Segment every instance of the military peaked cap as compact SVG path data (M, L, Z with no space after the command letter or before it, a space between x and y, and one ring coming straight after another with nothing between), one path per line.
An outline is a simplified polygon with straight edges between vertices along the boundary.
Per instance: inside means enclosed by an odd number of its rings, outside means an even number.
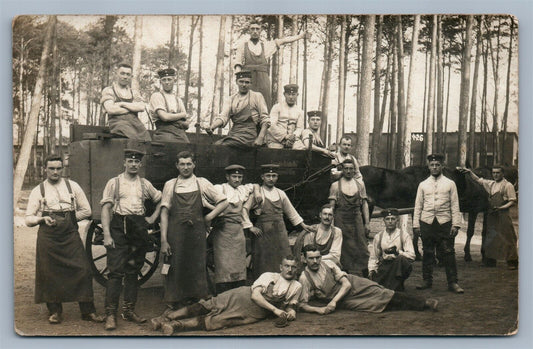
M263 174L268 173L277 173L280 166L276 164L263 164L265 165L261 165L261 170Z
M287 93L298 93L298 90L299 88L297 84L288 84L284 86L284 92Z
M245 169L246 169L245 167L237 164L233 164L226 167L225 170L227 174L243 174Z
M160 79L161 78L169 76L176 76L176 71L172 68L165 68L167 69L162 69L158 71L158 75Z
M137 159L141 160L145 154L145 153L139 150L133 149L124 149L124 158Z
M438 161L440 162L444 161L444 155L440 154L432 154L428 156L427 155L427 160L430 161Z
M314 110L316 111L311 111L307 112L308 117L312 117L317 116L322 118L322 112L318 110Z
M252 72L250 71L240 71L235 73L236 79L247 78L252 78Z
M398 209L394 208L387 208L382 211L382 213L384 217L393 216L398 216L399 214L399 213Z

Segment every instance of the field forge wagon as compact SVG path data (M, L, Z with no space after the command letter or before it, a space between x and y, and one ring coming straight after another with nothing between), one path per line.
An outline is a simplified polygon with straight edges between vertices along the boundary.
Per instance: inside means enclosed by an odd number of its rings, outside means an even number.
M86 194L92 209L92 220L88 226L85 238L86 249L96 280L103 285L107 280L106 256L100 219L101 211L100 201L107 181L124 171L123 162L124 149L129 148L139 149L146 153L140 173L160 191L169 179L175 178L178 174L175 164L176 156L180 151L187 150L192 151L196 157L195 175L206 178L215 184L226 182L224 168L230 164L239 164L247 168L243 183L260 183L260 168L262 164L275 163L280 165L277 187L284 190L293 204L307 223L316 221L318 207L327 202L330 179L331 159L310 150L300 150L257 148L239 149L213 144L215 139L206 134L188 135L192 143L154 142L144 142L123 138L111 138L106 127L74 125L71 129L71 142L69 146L68 176L79 184ZM159 230L157 225L150 231L156 243L154 250L146 254L144 266L138 278L141 284L148 280L156 270L159 260ZM148 206L148 215L154 208Z

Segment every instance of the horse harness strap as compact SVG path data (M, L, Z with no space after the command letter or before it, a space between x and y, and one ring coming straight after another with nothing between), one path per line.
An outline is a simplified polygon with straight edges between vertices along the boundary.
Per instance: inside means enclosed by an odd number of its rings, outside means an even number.
M70 183L68 179L66 179L65 181L64 179L70 197L72 210L76 209L75 208L74 203L75 203L75 199ZM46 206L47 208L47 199L46 201L44 182L41 182L39 186L40 190L40 193L42 197L43 209L43 211L47 211L45 209Z

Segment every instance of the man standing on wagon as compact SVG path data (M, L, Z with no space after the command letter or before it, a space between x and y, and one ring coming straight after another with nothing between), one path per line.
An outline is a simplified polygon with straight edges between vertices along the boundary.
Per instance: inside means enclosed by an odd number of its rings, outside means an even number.
M153 141L164 141L190 143L185 131L189 128L187 111L181 99L173 91L176 80L176 71L171 68L158 70L158 75L160 79L162 90L154 92L150 98L150 106L151 116L156 126L156 130L153 136Z
M161 253L166 256L170 256L170 268L165 278L165 286L164 299L171 310L185 305L191 301L196 301L207 296L208 292L206 261L206 232L212 220L225 210L228 205L225 196L217 191L211 182L204 178L194 176L195 163L194 154L188 151L182 151L177 154L176 161L176 166L179 172L178 177L165 182L161 203ZM213 208L208 214L204 215L203 208Z
M217 144L243 148L244 147L260 146L263 145L267 130L270 125L268 110L263 97L259 92L251 91L252 74L248 71L236 72L236 80L239 90L226 101L223 107L222 112L219 116L215 117L210 127L206 131L211 134L215 129L226 126L231 119L233 126L225 137L214 143ZM257 131L258 125L260 128L259 135Z
M255 280L265 272L276 272L279 267L279 261L287 255L291 254L289 243L288 235L284 221L284 214L294 226L310 231L310 227L304 223L303 219L298 213L290 201L285 192L279 189L275 186L278 180L279 165L273 164L260 165L263 173L261 176L263 183L260 190L261 199L249 200L244 210L245 228L250 228L253 226L249 219L249 211L254 210L257 217L255 227L259 229L251 230L255 235L252 244L253 276Z
M49 155L44 163L47 179L31 191L29 198L25 218L26 225L30 227L39 225L36 250L35 303L46 302L49 313L49 324L59 324L62 320L62 302L78 301L83 320L97 322L103 322L103 317L96 314L93 298L92 276L90 266L78 230L77 222L91 217L91 209L88 201L82 189L76 182L61 178L63 166L62 158L57 155Z
M252 73L252 82L251 89L262 94L269 110L272 106L271 89L271 83L269 77L269 71L270 69L268 60L273 54L277 52L280 46L289 43L302 39L306 35L305 31L298 35L281 38L269 41L264 41L260 40L261 32L261 23L255 19L249 24L250 39L240 44L237 48L235 58L235 65L234 67L236 71L247 70Z
M419 184L416 197L413 218L413 228L414 234L421 236L423 245L423 283L416 288L421 290L431 288L433 279L432 275L435 258L435 248L439 251L437 255L442 256L442 261L445 267L449 291L456 293L464 293L464 291L458 284L454 245L456 237L459 231L461 219L457 189L455 183L442 174L444 157L440 154L432 154L427 157L430 176Z
M124 295L122 311L122 319L140 324L147 320L134 312L137 299L138 283L138 275L144 264L146 251L154 245L148 235L147 228L148 224L153 224L159 215L161 194L148 180L140 177L138 173L142 165L143 152L133 149L124 149L124 162L125 172L109 180L105 186L101 202L102 208L101 218L104 237L104 245L107 250L107 267L109 271L109 278L107 283L105 304L106 314L105 330L112 330L116 329L116 316L120 296L124 283ZM158 204L150 217L145 217L145 208L144 203L147 198Z
M150 141L151 138L147 130L138 117L138 113L145 111L145 105L139 92L131 88L132 72L132 66L126 63L121 63L116 72L116 81L110 86L103 89L100 103L108 115L108 123L111 134L117 137L135 139L143 141Z

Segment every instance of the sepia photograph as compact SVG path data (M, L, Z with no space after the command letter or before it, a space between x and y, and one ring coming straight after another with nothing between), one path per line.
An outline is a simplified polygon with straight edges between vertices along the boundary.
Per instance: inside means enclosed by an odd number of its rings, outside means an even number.
M20 336L510 336L518 334L519 319L519 175L519 80L518 19L511 14L421 14L115 15L19 15L12 19L12 98L14 331Z

